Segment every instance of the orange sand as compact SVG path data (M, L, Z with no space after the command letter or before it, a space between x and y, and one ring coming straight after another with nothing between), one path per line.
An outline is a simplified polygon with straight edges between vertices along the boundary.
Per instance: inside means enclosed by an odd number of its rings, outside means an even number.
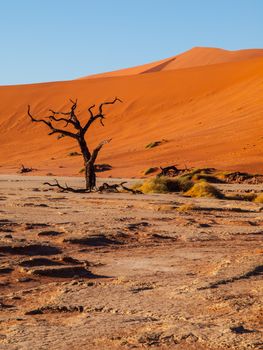
M39 169L39 173L45 174L49 172L59 175L76 175L82 166L82 159L78 157L69 157L68 153L74 150L78 150L74 140L66 138L57 140L55 135L49 137L45 125L31 123L26 112L27 104L31 104L33 113L40 116L48 115L48 109L66 110L69 106L68 98L78 98L81 119L88 117L85 109L92 104L111 99L118 95L125 103L107 107L106 119L104 129L100 124L94 125L87 135L92 147L105 138L113 138L112 142L103 149L98 160L113 165L113 170L103 174L123 177L140 176L144 170L151 166L177 164L181 166L212 166L223 169L236 169L263 173L263 50L244 50L232 52L218 49L195 48L180 55L161 61L142 66L85 78L72 81L0 87L0 140L1 144L0 161L0 173L15 172L21 164ZM160 146L150 149L144 148L148 143L162 139L169 140Z

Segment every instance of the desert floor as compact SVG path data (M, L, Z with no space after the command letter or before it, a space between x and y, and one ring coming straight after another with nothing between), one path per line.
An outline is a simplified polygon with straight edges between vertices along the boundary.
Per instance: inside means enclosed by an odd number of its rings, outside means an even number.
M263 349L262 336L262 296L263 250L262 246L263 218L262 205L243 201L187 198L177 195L88 194L59 193L42 185L46 178L37 177L2 175L0 179L0 261L0 350L77 349L190 349ZM262 191L262 185L219 185L225 191L244 191L250 188ZM66 178L68 185L82 184L82 179Z

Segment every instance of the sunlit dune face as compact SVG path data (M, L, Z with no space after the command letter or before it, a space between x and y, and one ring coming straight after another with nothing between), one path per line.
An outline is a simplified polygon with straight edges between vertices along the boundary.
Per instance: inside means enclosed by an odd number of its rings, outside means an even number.
M81 157L69 157L68 153L79 150L74 140L65 138L58 140L56 136L48 136L48 130L44 125L32 124L27 115L27 104L31 105L32 113L37 116L49 116L49 108L66 111L69 107L69 98L78 98L79 102L77 112L83 122L88 118L87 108L94 103L98 104L118 96L124 103L105 108L105 126L95 124L86 136L91 149L104 139L112 138L111 143L104 148L99 157L98 162L112 165L112 170L105 172L102 176L141 176L147 168L174 164L192 166L213 166L218 168L246 170L258 172L262 172L263 126L262 114L263 110L263 50L245 50L233 52L216 49L195 48L185 53L162 61L86 79L64 82L0 87L0 134L1 146L0 159L0 172L15 172L22 163L39 169L38 173L49 173L72 175L77 175L83 164ZM145 148L150 142L167 140L152 148Z

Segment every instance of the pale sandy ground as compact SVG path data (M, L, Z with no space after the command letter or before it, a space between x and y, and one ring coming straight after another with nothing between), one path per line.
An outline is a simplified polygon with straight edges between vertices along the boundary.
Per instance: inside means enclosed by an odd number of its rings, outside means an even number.
M70 194L51 191L41 184L47 178L3 175L0 179L0 289L0 350L89 349L238 349L262 349L262 292L263 249L262 244L263 224L262 205L248 202L207 199L191 199L176 195L84 194ZM180 213L175 209L184 203L195 203L197 210ZM226 185L224 189L244 191L249 186L237 185ZM68 185L81 184L82 179L66 179ZM249 185L256 190L262 192L262 186ZM52 276L41 276L48 273Z

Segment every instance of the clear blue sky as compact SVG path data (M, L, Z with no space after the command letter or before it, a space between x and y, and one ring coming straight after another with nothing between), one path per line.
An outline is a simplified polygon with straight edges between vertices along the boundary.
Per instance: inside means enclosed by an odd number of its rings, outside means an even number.
M0 85L72 79L94 73L113 70L150 62L178 54L194 46L202 46L219 47L227 49L256 48L263 48L263 0L77 0L0 0L0 42L1 48Z

